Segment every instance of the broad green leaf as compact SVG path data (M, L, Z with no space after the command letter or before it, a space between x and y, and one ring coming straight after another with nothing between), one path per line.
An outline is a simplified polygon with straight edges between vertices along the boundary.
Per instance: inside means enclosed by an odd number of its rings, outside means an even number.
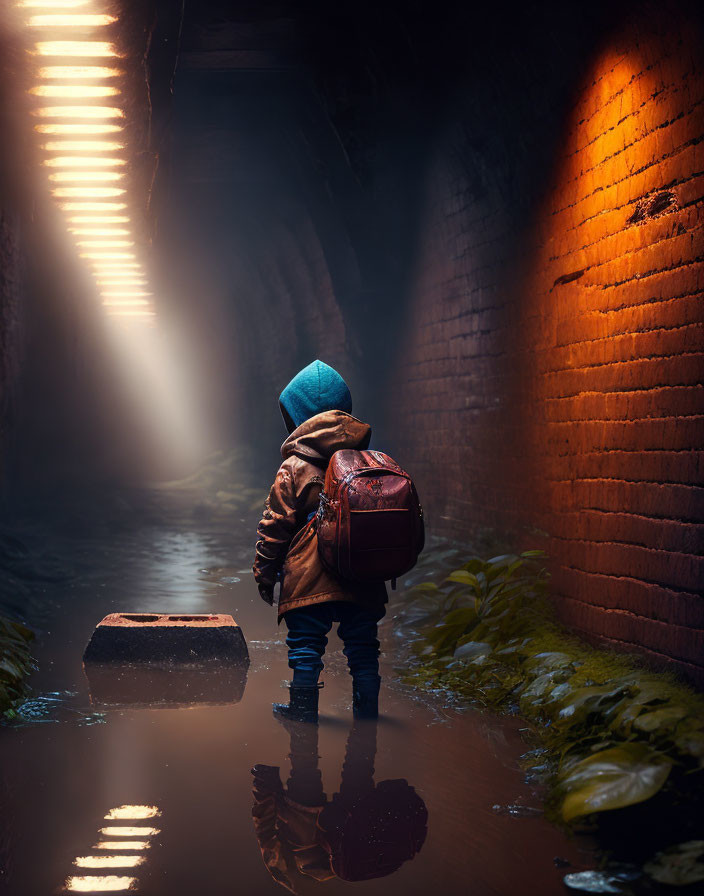
M443 621L445 625L459 625L466 626L473 622L477 617L474 607L461 607L451 611L451 612L446 615Z
M686 716L687 712L684 708L676 706L670 706L657 709L638 716L633 724L634 728L649 733L657 731L663 728L672 730L680 720Z
M31 641L36 637L32 630L20 623L14 620L7 620L10 626L27 642Z
M0 657L0 670L8 673L13 679L20 679L23 677L23 673L20 667L13 662L7 657Z
M476 662L482 662L490 655L492 650L491 645L485 642L470 641L457 648L454 653L454 658L463 660L465 662L475 663Z
M462 565L461 569L463 569L471 573L475 574L480 571L484 568L484 562L481 558L475 557L466 563Z
M675 740L675 744L680 752L698 760L700 766L704 766L704 732L698 731L683 734Z
M656 854L653 859L644 865L644 871L652 878L660 883L672 886L685 886L704 881L704 840L693 840L675 846Z
M490 559L486 561L486 565L492 567L504 565L504 566L509 565L513 562L518 559L517 555L513 554L506 554L504 555L499 555Z
M621 698L628 691L622 686L618 685L614 687L609 684L582 688L575 691L565 700L558 714L559 720L569 720L572 725L578 719L584 719L591 713L603 711Z
M451 573L446 579L445 581L468 585L476 589L480 586L477 577L473 574L465 570L459 569Z
M522 693L520 697L519 702L522 708L543 703L543 699L547 692L552 689L554 685L564 682L566 678L570 673L562 669L557 669L543 673L533 680L530 684Z
M572 666L572 660L567 654L556 651L544 652L536 654L526 660L526 667L531 669L535 667L542 667L549 669L564 668L568 666Z
M593 813L620 808L647 800L660 790L668 776L672 765L662 756L642 744L627 743L594 754L576 764L561 782L562 789L566 792L561 811L565 821Z

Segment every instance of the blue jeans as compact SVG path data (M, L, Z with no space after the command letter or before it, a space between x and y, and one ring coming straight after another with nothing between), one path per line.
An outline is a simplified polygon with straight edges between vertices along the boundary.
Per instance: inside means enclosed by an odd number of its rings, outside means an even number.
M289 653L289 665L293 670L293 686L314 687L324 666L322 660L328 640L327 635L335 622L339 623L337 631L344 645L343 652L347 659L350 673L356 686L378 687L380 679L378 671L379 643L377 636L377 625L385 614L385 605L369 608L354 603L337 601L322 603L288 611L284 616L288 630L286 641Z

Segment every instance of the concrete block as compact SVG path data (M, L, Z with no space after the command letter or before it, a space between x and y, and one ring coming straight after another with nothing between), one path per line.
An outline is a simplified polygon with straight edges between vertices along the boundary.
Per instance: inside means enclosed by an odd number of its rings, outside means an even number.
M244 635L232 616L220 614L214 615L147 613L114 613L105 617L97 626L85 650L83 658L85 663L102 663L201 664L206 663L239 664L248 662L248 653Z

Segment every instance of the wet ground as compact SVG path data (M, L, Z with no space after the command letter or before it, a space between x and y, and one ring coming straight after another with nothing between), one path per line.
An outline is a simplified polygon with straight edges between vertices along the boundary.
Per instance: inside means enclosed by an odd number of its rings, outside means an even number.
M21 896L61 893L66 883L89 892L130 885L146 896L276 894L285 886L297 892L392 894L563 894L564 862L581 869L589 854L533 811L540 804L518 765L526 748L519 719L449 710L404 688L393 669L396 642L390 624L384 626L385 669L380 722L352 726L350 683L336 636L331 637L319 729L280 725L271 715L271 702L287 696L280 683L288 676L283 628L277 629L274 611L259 599L251 574L252 515L213 518L182 510L169 515L141 514L122 504L118 521L79 525L75 518L50 537L53 554L70 575L33 586L43 630L35 650L41 668L32 681L36 696L23 707L19 723L0 729L0 892ZM91 694L80 657L95 624L108 612L231 613L243 628L252 658L245 680L210 688L206 680L177 682L162 704L103 706ZM259 766L254 819L252 767ZM128 837L111 827L136 827Z

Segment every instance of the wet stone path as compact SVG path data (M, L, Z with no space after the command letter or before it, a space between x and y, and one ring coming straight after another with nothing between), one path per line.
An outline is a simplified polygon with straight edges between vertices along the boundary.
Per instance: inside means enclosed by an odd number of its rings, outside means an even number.
M532 810L540 801L525 782L518 759L526 750L520 720L446 709L400 685L393 667L395 639L389 621L383 626L384 680L380 722L352 724L350 682L336 635L331 635L319 727L280 724L271 715L271 702L286 696L280 685L288 676L283 628L276 627L275 613L260 600L250 571L255 513L214 517L182 511L161 516L123 507L118 521L92 526L64 526L51 540L52 552L72 572L66 579L37 585L42 631L34 650L41 667L33 679L34 697L23 706L18 721L0 729L0 892L20 896L78 892L124 892L128 887L145 896L177 896L295 892L391 894L563 894L564 863L581 869L589 855ZM80 657L95 625L108 612L231 613L244 630L252 662L238 680L167 676L168 694L160 698L152 683L126 694L119 681L87 681ZM98 698L115 684L120 702L105 707Z

